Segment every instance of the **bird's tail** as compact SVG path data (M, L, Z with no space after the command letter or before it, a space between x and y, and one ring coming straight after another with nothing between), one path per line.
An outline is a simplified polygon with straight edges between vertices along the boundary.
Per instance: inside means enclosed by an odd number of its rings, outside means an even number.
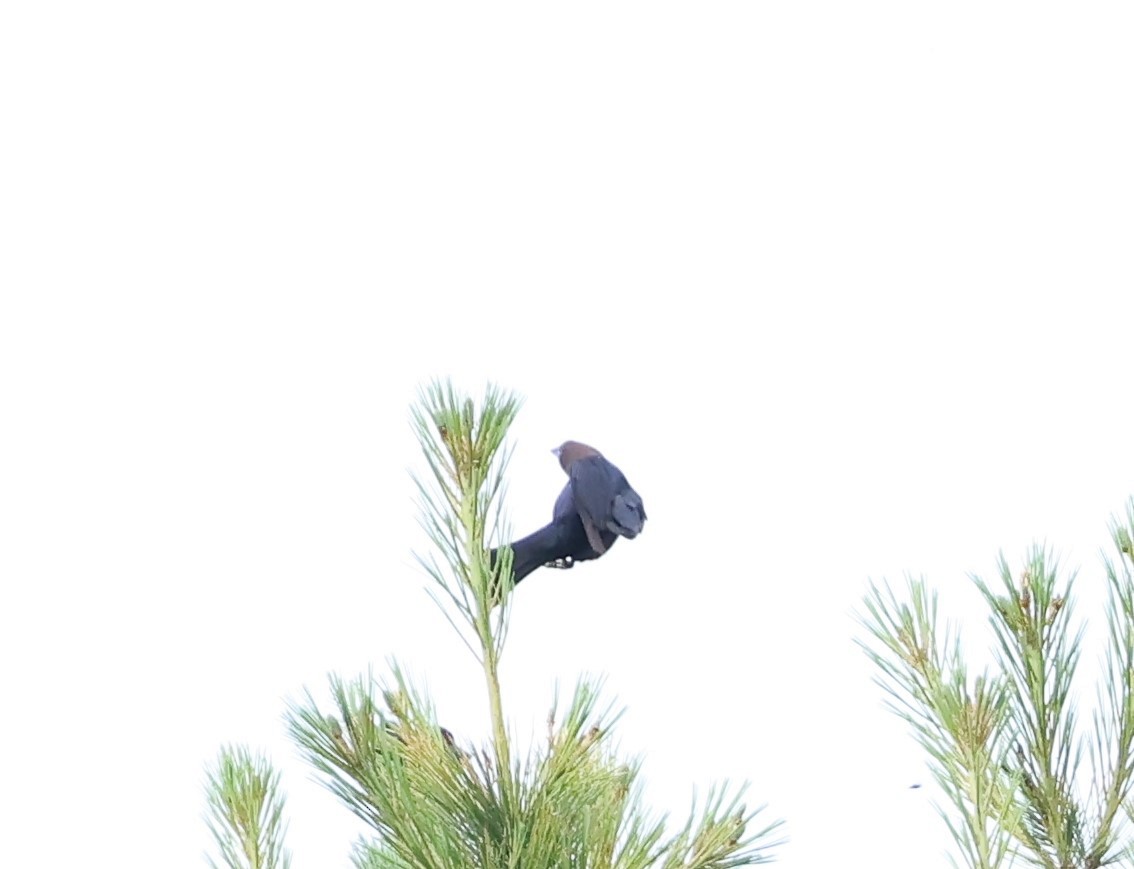
M519 582L541 566L564 568L572 567L575 562L598 558L599 554L590 545L581 520L577 513L572 512L555 518L551 523L527 536L509 544L513 553L512 565L515 584ZM612 532L608 531L603 534L604 549L609 549L618 536ZM495 566L499 550L494 548L489 554L491 565Z

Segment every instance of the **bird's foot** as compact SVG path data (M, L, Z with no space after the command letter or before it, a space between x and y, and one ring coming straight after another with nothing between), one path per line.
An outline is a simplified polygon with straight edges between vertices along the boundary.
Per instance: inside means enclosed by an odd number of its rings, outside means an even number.
M570 556L565 556L567 557L557 559L553 561L547 562L544 566L549 568L560 569L570 569L574 567L576 561Z

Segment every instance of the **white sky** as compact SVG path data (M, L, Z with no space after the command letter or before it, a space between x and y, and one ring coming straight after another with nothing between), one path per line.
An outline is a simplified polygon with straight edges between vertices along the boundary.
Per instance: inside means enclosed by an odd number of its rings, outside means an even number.
M432 691L444 723L468 740L488 734L480 674L429 599L411 551L422 546L407 469L417 462L407 411L418 385L439 374L478 394L488 378L524 394L507 505L517 533L543 525L564 478L548 449L570 436L598 445L643 495L650 518L643 536L572 572L537 572L519 590L504 667L507 711L521 740L541 735L554 683L595 671L626 710L619 743L645 759L651 804L683 812L693 788L724 777L752 780L751 799L789 822L781 866L944 867L948 836L932 809L922 758L871 682L852 616L868 579L926 572L956 612L979 617L967 571L991 576L999 548L1017 563L1032 539L1049 540L1097 597L1108 521L1134 492L1130 349L1134 326L1134 16L1128 4L832 3L490 5L226 3L7 4L0 14L0 289L0 542L5 830L0 865L198 866L208 838L201 819L203 765L226 740L266 750L284 770L296 868L344 866L358 826L308 775L282 731L284 699L396 657Z

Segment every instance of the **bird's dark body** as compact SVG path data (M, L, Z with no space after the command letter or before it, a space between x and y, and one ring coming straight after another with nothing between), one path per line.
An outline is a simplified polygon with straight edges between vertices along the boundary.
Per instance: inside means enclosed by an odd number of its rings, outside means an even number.
M567 467L575 510L583 520L584 528L594 550L601 555L613 541L607 542L607 534L611 533L633 539L641 532L646 517L640 496L633 490L620 470L601 455L595 454L576 459Z
M641 533L646 516L640 496L633 490L620 470L590 446L568 441L556 451L569 478L554 505L552 522L530 535L512 543L514 580L516 584L540 566L571 567L575 562L596 559L602 555L622 536L631 539Z

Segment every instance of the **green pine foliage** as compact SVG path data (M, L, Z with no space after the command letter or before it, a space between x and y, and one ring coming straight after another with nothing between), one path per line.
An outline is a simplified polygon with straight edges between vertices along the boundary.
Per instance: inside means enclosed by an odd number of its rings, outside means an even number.
M291 859L282 844L286 824L283 820L283 797L279 790L278 775L265 758L253 755L246 749L239 747L226 747L221 750L216 761L207 774L207 824L214 838L221 862L208 857L208 862L214 869L223 866L233 869L289 869Z
M1130 825L1134 774L1134 500L1130 501L1125 524L1112 522L1115 555L1104 557L1109 588L1105 608L1106 652L1095 680L1095 701L1086 715L1076 706L1076 698L1092 696L1083 683L1091 675L1080 665L1084 623L1074 618L1074 575L1065 576L1048 550L1035 547L1015 574L1001 557L996 584L972 577L988 609L996 666L976 675L966 663L958 631L938 620L937 599L922 579L909 579L906 598L900 600L888 584L870 586L861 620L869 635L859 643L878 668L877 680L887 694L889 707L911 725L915 737L928 754L931 770L948 803L938 808L959 848L963 865L991 869L1018 861L1047 869L1094 869L1109 865L1132 865L1134 846Z
M770 861L780 821L759 821L761 809L749 810L742 801L745 788L715 787L677 828L643 808L638 761L619 758L610 741L617 715L600 700L600 684L582 678L567 701L552 700L546 741L520 760L509 739L499 678L499 662L505 650L512 583L509 549L493 560L487 553L488 540L508 539L500 507L508 455L504 437L520 406L516 397L490 387L478 406L446 384L434 383L423 392L412 417L429 472L417 481L423 523L435 550L419 559L432 580L433 598L483 669L492 729L490 745L469 746L439 725L431 704L394 662L390 677L382 683L371 673L352 680L330 676L331 708L321 708L309 691L284 715L291 735L325 787L374 832L370 838L357 844L352 858L359 869L484 869L488 867L717 869ZM230 867L278 865L237 861L239 849L220 847L221 859ZM211 777L207 786L212 806L219 784ZM273 832L282 834L277 811Z

